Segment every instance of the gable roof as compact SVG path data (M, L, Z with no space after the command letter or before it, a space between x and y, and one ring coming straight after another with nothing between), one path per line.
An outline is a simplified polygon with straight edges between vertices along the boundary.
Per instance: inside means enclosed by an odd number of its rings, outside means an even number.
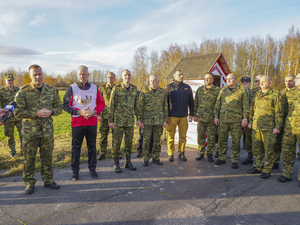
M192 57L182 58L172 70L166 77L165 79L168 80L172 80L174 72L178 70L181 70L184 75L184 79L199 79L204 78L205 74L211 70L217 61L218 61L223 70L226 74L226 75L231 72L231 71L222 53L218 53L214 54L211 54Z

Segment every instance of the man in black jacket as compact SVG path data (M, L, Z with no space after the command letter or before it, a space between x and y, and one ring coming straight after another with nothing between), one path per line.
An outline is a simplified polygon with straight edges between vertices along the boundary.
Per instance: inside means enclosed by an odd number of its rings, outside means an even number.
M191 87L183 82L183 76L182 71L178 70L173 74L174 82L168 84L165 88L167 94L168 106L168 121L167 125L168 137L168 149L169 161L174 162L174 157L173 157L175 149L174 143L174 139L177 125L179 130L179 137L178 150L179 156L177 157L183 161L187 161L187 160L184 154L185 150L186 139L186 135L188 127L188 123L187 119L188 113L188 108L190 113L189 118L189 122L192 122L193 118L194 108L193 95Z

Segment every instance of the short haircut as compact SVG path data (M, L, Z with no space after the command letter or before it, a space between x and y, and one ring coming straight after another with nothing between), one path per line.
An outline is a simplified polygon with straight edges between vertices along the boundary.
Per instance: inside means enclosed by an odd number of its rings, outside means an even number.
M115 78L115 73L111 72L108 72L107 76L110 75L114 75Z
M294 79L295 79L295 76L292 74L288 75L284 78L291 77Z
M261 75L263 76L267 76L268 77L268 81L272 81L272 77L269 75Z
M149 81L151 76L155 76L158 81L159 81L159 76L156 74L151 74L149 77Z
M177 74L175 73L178 72L182 73L181 70L177 70L173 73L173 75Z
M130 73L131 73L129 69L124 69L122 72L122 74L126 71Z
M78 67L78 71L80 68L84 68L84 69L88 70L88 67L83 65L81 65Z
M42 68L38 65L36 64L34 64L29 67L29 71L33 68L40 68L42 71Z
M214 80L215 77L213 73L212 72L208 72L204 75L208 75L208 74L212 76Z
M255 80L259 77L260 78L264 75L257 75L255 78Z
M237 78L236 74L232 73L230 73L226 76L230 75L234 75L235 77L236 80Z

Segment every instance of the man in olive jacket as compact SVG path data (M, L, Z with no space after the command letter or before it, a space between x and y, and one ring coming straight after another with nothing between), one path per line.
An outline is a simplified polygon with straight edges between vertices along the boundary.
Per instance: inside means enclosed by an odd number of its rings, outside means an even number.
M139 101L140 113L140 126L143 130L143 137L144 139L142 151L144 163L143 164L144 168L148 166L148 162L150 159L150 155L148 149L151 135L153 131L154 146L153 144L152 157L153 157L152 162L158 165L163 165L159 158L161 150L160 138L162 134L164 126L165 128L167 124L168 111L167 98L166 91L158 86L159 82L159 78L156 74L150 76L150 86L144 89L141 93Z

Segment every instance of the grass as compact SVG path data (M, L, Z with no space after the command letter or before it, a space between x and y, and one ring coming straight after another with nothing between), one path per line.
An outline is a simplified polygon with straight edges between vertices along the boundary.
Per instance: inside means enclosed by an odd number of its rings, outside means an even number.
M57 116L53 116L54 130L54 140L53 163L53 168L65 168L71 165L71 142L72 138L71 131L71 115L63 111L61 115ZM18 133L15 128L15 138L17 154L15 157L11 158L10 155L10 150L7 145L7 141L3 129L3 125L0 128L0 178L16 175L21 175L23 168L23 158L20 154L20 145ZM85 163L88 162L88 153L85 140L82 145L81 156L81 163ZM134 153L136 148L137 148L139 135L138 127L135 127L134 134L133 145L132 149ZM97 138L97 142L96 146L97 150L97 154L99 154L100 147L99 145L100 139L100 135L98 131ZM108 152L111 152L112 148L111 143L111 132L108 137ZM41 155L37 154L36 165L37 172L40 168L40 156ZM64 95L64 90L59 92L61 99L62 99ZM109 154L107 154L106 158L113 157ZM124 149L124 142L121 148ZM98 130L99 132L99 125Z

